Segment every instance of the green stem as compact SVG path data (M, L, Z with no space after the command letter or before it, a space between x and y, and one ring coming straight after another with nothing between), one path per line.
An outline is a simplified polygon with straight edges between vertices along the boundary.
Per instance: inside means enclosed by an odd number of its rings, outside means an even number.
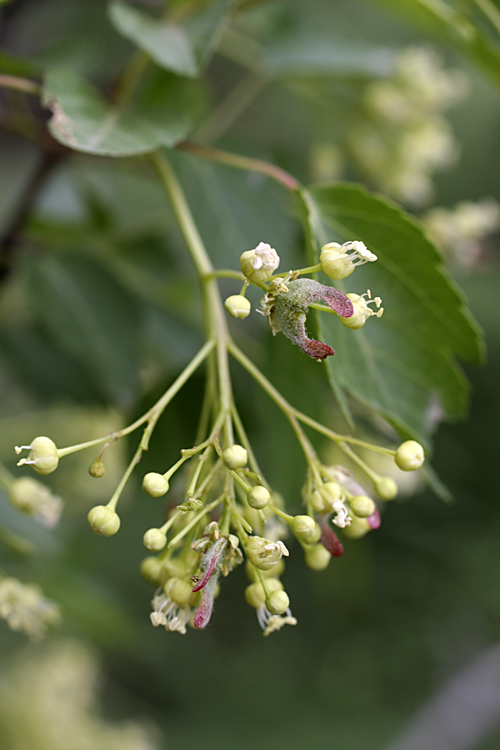
M376 483L380 479L380 475L379 475L360 458L349 446L344 443L340 443L340 448L350 457L352 461L358 465L361 470L365 472L372 482Z
M245 279L244 275L241 272L229 269L219 269L221 270L216 270L209 274L209 278L229 278L244 281Z
M291 174L271 163L266 161L243 156L207 146L190 141L184 141L176 146L177 149L236 168L263 174L278 182L291 191L295 191L300 187L300 183Z
M210 504L206 506L204 510L197 512L195 518L190 522L172 539L168 545L168 548L172 548L176 546L183 537L188 533L190 529L198 523L201 519L204 516L212 510L224 500L223 496L214 501Z
M476 4L483 12L488 18L492 24L496 29L499 34L500 32L500 11L494 4L491 0L473 0Z

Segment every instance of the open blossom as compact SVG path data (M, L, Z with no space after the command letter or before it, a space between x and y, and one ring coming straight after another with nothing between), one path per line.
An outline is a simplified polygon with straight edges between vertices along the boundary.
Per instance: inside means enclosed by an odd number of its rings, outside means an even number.
M174 601L160 589L161 593L157 593L152 601L153 610L150 615L151 622L154 627L163 626L167 631L178 632L182 634L186 634L186 624L188 623L191 611L191 606L183 606Z
M263 635L267 636L274 632L278 631L286 625L297 625L297 619L293 617L290 608L287 608L286 612L282 615L272 615L263 604L262 606L257 609L257 617L260 625L263 630Z
M268 244L262 242L254 249L243 253L240 258L241 269L246 278L255 283L260 283L268 280L279 266L280 259L275 249Z

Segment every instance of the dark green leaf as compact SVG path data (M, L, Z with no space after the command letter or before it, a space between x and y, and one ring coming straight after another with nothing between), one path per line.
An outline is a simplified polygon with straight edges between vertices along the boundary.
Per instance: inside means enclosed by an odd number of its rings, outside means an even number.
M316 251L328 241L362 240L378 257L378 261L364 266L343 282L330 282L346 292L364 293L367 287L383 299L385 312L382 318L370 320L358 332L347 329L330 314L320 315L323 339L338 352L328 363L337 385L383 415L402 431L425 440L434 427L432 414L437 399L448 417L462 417L467 409L468 385L455 357L479 363L483 352L481 335L458 290L447 274L438 252L415 221L390 201L373 195L356 185L315 186L303 193Z
M21 76L33 76L38 74L39 70L38 66L29 60L12 55L2 50L0 53L0 70L2 74L7 74Z
M48 257L26 264L27 289L30 302L38 320L51 335L55 342L81 363L91 375L104 395L125 406L133 399L137 388L140 353L137 314L133 300L114 279L97 264L88 259L74 254L70 256Z
M118 32L131 41L150 56L159 65L178 74L190 77L196 77L207 60L217 40L225 19L225 15L233 0L223 0L211 4L195 17L191 16L176 23L160 18L156 19L135 9L127 3L117 0L110 5L109 12L110 19Z
M160 72L149 80L141 92L140 97L128 106L121 107L106 101L90 84L73 72L64 69L51 69L46 76L43 94L43 103L53 114L48 126L54 138L70 148L88 153L112 156L127 156L151 152L160 146L171 147L186 136L190 128L190 95L191 89L173 76Z

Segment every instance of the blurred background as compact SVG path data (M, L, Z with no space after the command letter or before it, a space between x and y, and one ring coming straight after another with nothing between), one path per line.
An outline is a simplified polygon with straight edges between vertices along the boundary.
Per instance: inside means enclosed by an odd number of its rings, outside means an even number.
M159 502L145 496L134 478L125 492L122 531L107 540L90 533L85 516L91 506L108 500L135 447L134 438L109 450L106 476L97 482L87 474L92 451L70 455L44 483L66 503L57 529L20 514L0 491L1 574L37 584L60 608L62 622L38 643L0 622L0 739L4 750L152 750L156 748L292 748L321 743L345 750L495 750L500 745L500 515L498 492L500 318L497 305L499 280L500 94L492 77L405 9L409 5L371 0L291 0L241 3L208 66L191 93L196 123L192 139L277 163L303 181L353 179L385 193L428 223L487 338L488 360L483 368L466 368L472 387L470 419L460 424L442 424L437 406L433 465L455 499L447 503L417 485L387 507L380 531L359 541L346 540L344 555L316 574L292 554L283 578L299 625L263 639L253 612L244 601L245 572L238 569L225 581L209 628L182 636L149 626L151 587L139 578L142 530L158 523ZM69 152L47 136L47 114L32 96L4 88L0 92L0 230L2 241L0 300L0 459L8 472L17 472L13 448L40 434L57 435L57 445L70 445L119 429L147 410L199 348L203 339L196 280L159 184L139 158L118 161ZM0 9L0 72L38 80L46 65L61 65L86 76L107 92L134 49L112 26L106 2L90 0L15 0ZM296 206L282 188L264 178L173 152L172 157L216 266L234 266L240 252L263 240L278 248L288 267L306 265ZM323 371L253 317L234 336L296 406L335 425L342 423ZM236 397L267 477L297 511L305 466L284 418L238 368L234 369ZM168 409L141 464L147 472L177 459L179 447L192 444L204 381L198 373ZM359 423L373 430L373 419L354 404ZM135 6L155 15L163 5L152 0ZM331 447L315 442L325 458ZM493 37L488 20L476 20Z

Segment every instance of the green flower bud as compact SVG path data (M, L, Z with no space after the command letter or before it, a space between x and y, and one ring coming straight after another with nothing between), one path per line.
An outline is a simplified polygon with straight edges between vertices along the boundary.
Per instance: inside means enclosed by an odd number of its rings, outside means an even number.
M343 533L350 539L357 539L362 537L369 532L371 528L365 518L361 518L354 516L352 520L351 524L343 529Z
M288 556L289 553L285 545L281 541L273 542L267 539L256 536L251 536L247 541L247 557L252 564L262 570L269 570L275 566L277 562L281 559L282 555Z
M169 488L169 482L163 475L155 472L150 472L144 476L142 486L143 491L153 497L160 497L166 494Z
M395 456L395 462L399 468L405 471L413 471L419 469L423 464L425 459L423 447L418 442L411 440L402 443L397 450Z
M194 562L198 560L198 555L193 553L193 557L188 560L179 561L178 558L171 558L163 561L163 567L168 578L177 577L182 578L188 575L190 568L194 566Z
M321 528L319 524L315 523L314 529L311 534L307 539L303 540L306 544L310 545L311 544L315 544L320 540L321 536Z
M298 540L306 541L315 530L315 523L314 519L307 515L296 515L290 522L290 528Z
M101 478L105 473L105 467L100 457L99 457L89 466L89 473L91 477L97 478Z
M274 591L266 598L265 603L267 610L273 615L280 615L284 614L289 607L290 601L288 596L285 591Z
M363 242L359 241L352 241L344 243L342 246L335 242L329 243L322 247L320 255L320 260L323 272L330 278L334 280L340 280L345 278L352 274L356 267L365 263L376 261L378 257L367 249Z
M331 481L323 484L311 495L311 503L313 508L316 512L324 514L332 512L334 505L334 503L340 500L342 493L340 485L336 482Z
M263 486L260 485L253 487L247 495L247 499L248 503L252 508L257 509L262 509L270 502L271 496L268 490Z
M271 566L269 570L260 570L261 575L267 580L272 578L281 576L285 571L285 565L283 559L280 559L275 565ZM247 560L245 568L247 576L251 582L260 582L254 565Z
M92 508L89 512L87 518L89 524L95 533L109 537L117 533L120 527L120 519L117 513L107 506L100 505Z
M234 470L246 467L248 460L248 454L245 448L238 444L234 444L223 451L222 455L222 459L227 468Z
M142 577L145 581L159 587L165 575L165 570L161 561L156 556L149 556L142 561L140 567L140 572Z
M234 318L239 319L244 319L249 316L251 309L251 304L248 299L241 295L232 295L227 298L224 303L225 310Z
M143 539L143 544L145 548L156 552L162 550L166 546L167 538L164 532L157 528L152 528L145 532Z
M245 598L248 604L256 609L265 604L266 598L261 582L257 581L247 586L245 590ZM266 578L266 586L270 592L280 591L283 590L283 584L275 577Z
M316 571L323 571L329 564L331 559L331 555L325 547L321 544L316 544L316 545L309 547L305 550L305 562L308 567Z
M14 448L18 455L24 449L30 449L28 457L20 460L17 465L32 465L35 471L42 475L47 475L53 472L57 467L59 462L58 451L56 445L50 438L43 436L39 436L33 440L30 446L23 446Z
M356 495L349 503L350 507L352 511L357 517L362 518L366 518L372 515L375 510L375 503L369 497L362 495Z
M275 250L265 243L261 243L254 249L243 253L240 257L240 263L242 272L247 279L252 282L258 284L267 281L278 267L280 259Z
M378 497L384 500L388 501L393 499L397 496L398 490L398 486L395 481L395 480L390 477L386 476L387 477L380 477L374 484L375 490Z
M382 301L380 297L375 297L372 301L370 290L363 295L359 295L352 293L346 295L352 302L354 311L352 316L346 317L338 316L340 321L344 326L354 330L358 330L364 326L368 318L376 315L379 319L383 314L384 308L381 307ZM372 303L376 305L377 311L373 310L368 306ZM368 301L364 298L368 296Z
M192 583L188 582L187 580L176 577L167 580L164 586L164 593L174 602L182 606L188 606L192 595Z

